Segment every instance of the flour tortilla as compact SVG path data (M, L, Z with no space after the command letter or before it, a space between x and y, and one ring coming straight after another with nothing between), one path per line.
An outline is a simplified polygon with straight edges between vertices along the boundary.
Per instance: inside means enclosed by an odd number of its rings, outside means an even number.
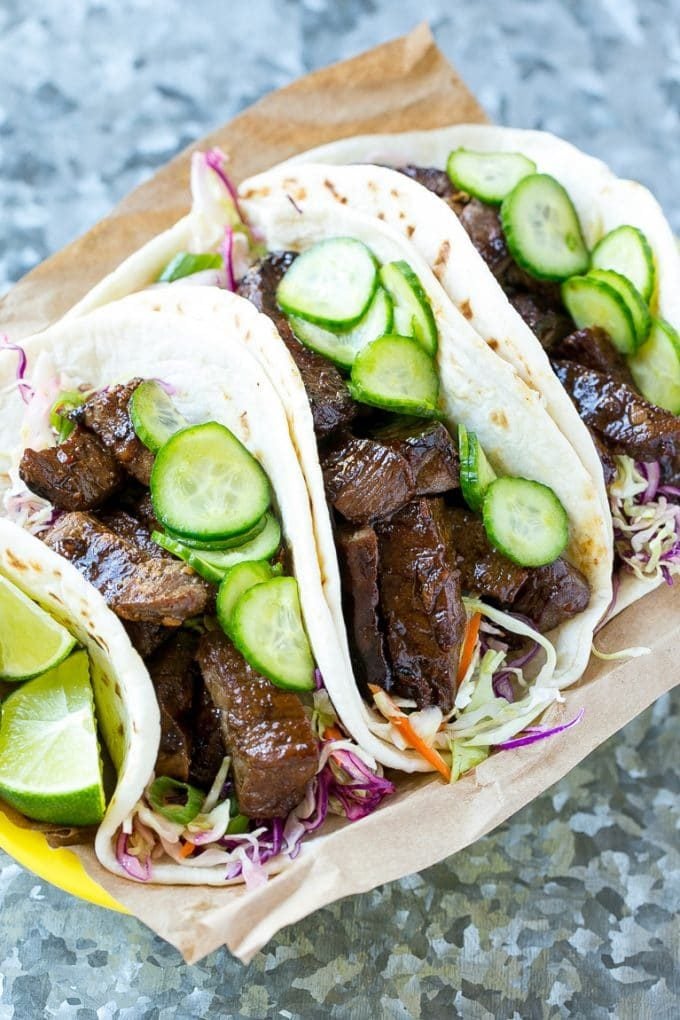
M658 285L651 309L680 331L680 252L669 224L653 194L638 182L618 178L606 164L550 133L476 124L463 124L435 130L387 135L354 136L304 152L279 167L282 174L303 189L307 182L323 189L330 204L348 200L353 207L376 216L409 233L410 239L432 268L457 308L472 313L470 321L487 342L492 343L499 356L514 366L524 381L542 392L548 412L569 439L597 483L600 497L609 521L609 507L600 462L585 425L552 372L542 346L503 293L451 209L437 197L403 175L384 169L408 164L445 169L449 153L459 147L488 152L521 152L536 163L538 172L550 174L562 183L575 205L590 250L607 232L626 223L637 227L645 234L654 252ZM661 580L642 580L623 570L612 616L661 584ZM335 166L354 163L380 166ZM244 181L243 190L253 185Z
M500 473L528 476L551 486L565 505L571 521L570 542L566 556L586 574L593 590L590 604L586 611L553 632L558 659L554 683L563 688L581 676L589 657L593 631L611 601L612 548L610 518L604 513L598 484L543 406L541 395L522 381L515 370L494 353L450 300L416 249L395 228L343 205L329 214L328 200L318 187L307 195L302 213L273 172L252 180L240 197L248 220L270 249L285 248L302 249L329 235L348 235L365 241L380 260L406 259L417 273L431 300L440 331L439 364L446 420L451 428L460 421L476 432L493 465ZM282 342L277 346L255 343L250 346L283 402L312 503L315 538L325 586L352 698L344 701L341 716L356 740L385 764L391 763L374 750L369 738L380 721L356 694L342 610L336 553L327 510L309 406L299 374ZM117 297L129 286L149 287L178 250L205 250L218 244L225 224L207 224L197 210L143 248L97 286L69 316L73 322L84 310ZM410 771L430 769L414 752L401 752L401 767ZM185 287L182 302L191 301L202 289ZM180 288L175 283L152 291L157 294Z

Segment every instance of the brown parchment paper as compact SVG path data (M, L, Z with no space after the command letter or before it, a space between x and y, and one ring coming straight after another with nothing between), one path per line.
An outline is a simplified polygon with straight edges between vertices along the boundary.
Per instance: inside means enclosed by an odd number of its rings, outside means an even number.
M615 662L594 660L579 684L566 693L566 705L554 709L550 720L570 719L581 707L587 708L582 723L566 737L495 755L452 787L427 777L400 777L397 793L373 815L353 825L332 824L324 835L304 844L302 853L288 869L257 890L146 886L118 879L101 868L89 847L74 847L89 874L150 928L178 948L188 962L195 962L223 944L246 963L277 931L328 903L425 868L472 843L552 785L595 748L678 682L677 646L680 641L680 586L656 591L608 625L597 640L605 650L644 644L652 648L650 656ZM486 119L483 111L435 45L428 27L421 25L408 35L352 59L311 74L268 96L194 147L218 144L231 155L231 172L238 181L300 151L349 134L411 130ZM188 211L189 149L126 198L109 217L21 280L0 304L0 328L16 339L41 329L59 317L99 279L133 251Z

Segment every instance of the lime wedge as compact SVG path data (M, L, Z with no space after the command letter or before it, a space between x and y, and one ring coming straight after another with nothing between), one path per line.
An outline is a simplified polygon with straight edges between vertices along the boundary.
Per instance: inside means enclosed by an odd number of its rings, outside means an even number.
M51 669L68 656L76 644L75 638L59 623L8 580L0 575L0 679L15 681L25 680Z
M104 814L105 800L87 653L80 649L59 665L13 692L3 703L0 724L0 796L20 812L33 819L60 825L86 826L100 822Z

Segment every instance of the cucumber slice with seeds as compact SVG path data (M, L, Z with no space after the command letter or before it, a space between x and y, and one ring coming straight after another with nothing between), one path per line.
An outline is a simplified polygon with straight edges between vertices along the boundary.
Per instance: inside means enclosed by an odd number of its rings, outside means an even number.
M546 174L533 174L524 178L504 199L501 206L501 220L508 248L517 263L538 279L561 281L586 271L589 265L589 257L576 211L567 192L557 180Z
M230 627L232 639L251 666L280 688L298 691L314 690L314 661L302 620L297 581L290 577L279 577L256 585L248 590L237 600L232 613Z
M438 332L429 299L417 276L405 261L399 260L382 266L379 272L380 280L390 295L395 305L395 320L400 334L414 337L432 357L436 354L438 343Z
M483 519L486 532L491 544L513 562L521 566L536 567L551 563L562 554L567 545L569 526L567 513L552 489L540 483L519 477L502 477L495 480L488 488L483 503Z
M317 243L296 258L279 283L276 294L277 302L283 311L331 329L348 329L357 324L367 311L378 284L377 265L373 255L366 245L352 238L342 237L328 239Z
M131 396L128 407L130 416L136 435L147 448L156 453L173 434L189 425L188 421L178 412L171 399L160 384L154 380L145 380L138 385Z
M462 148L450 152L447 163L447 174L455 187L489 204L499 204L516 186L525 177L536 172L536 163L519 153L503 152L479 152Z
M484 497L488 488L497 476L487 459L475 433L469 432L463 424L458 425L458 435L460 466L460 481L463 497L470 508L476 512L481 512Z
M630 281L624 276L612 270L603 270L595 269L588 272L587 277L598 280L606 283L619 293L625 302L631 314L635 330L637 347L644 343L648 336L651 326L651 317L646 304L639 293Z
M637 352L628 359L628 364L636 384L645 398L655 404L668 410L674 414L680 415L680 337L675 329L663 319L654 318L648 341Z
M153 507L157 518L176 535L208 541L226 538L247 532L258 522L271 502L271 490L267 476L260 465L229 429L215 421L183 429L171 437L158 451L151 474L150 488Z
M357 357L352 368L351 379L348 385L352 396L360 402L400 413L431 417L436 413L439 390L439 380L435 364L418 341L410 337L388 334L370 343Z
M614 346L623 354L632 354L637 346L637 338L632 315L627 304L618 291L608 284L589 275L575 276L562 284L561 294L564 305L579 329L595 326L599 326L606 330Z
M380 336L390 332L393 322L393 302L384 289L378 288L365 315L352 330L340 332L334 332L294 315L289 315L289 322L296 336L305 346L327 358L341 367L350 368L359 352L370 342Z
M598 242L591 255L591 264L592 268L613 270L627 278L639 292L645 302L649 303L653 295L655 284L655 267L653 251L644 233L637 228L629 225L623 225L611 231Z
M255 538L236 547L222 550L200 550L191 547L171 535L156 531L152 532L152 539L163 548L186 562L202 576L213 583L220 583L227 570L239 563L251 560L267 560L276 554L281 542L281 529L278 520L271 514L266 514L267 522L265 528Z
M265 561L244 561L230 568L221 582L216 602L216 615L223 630L229 635L234 607L241 596L255 585L272 579L274 572L269 563Z

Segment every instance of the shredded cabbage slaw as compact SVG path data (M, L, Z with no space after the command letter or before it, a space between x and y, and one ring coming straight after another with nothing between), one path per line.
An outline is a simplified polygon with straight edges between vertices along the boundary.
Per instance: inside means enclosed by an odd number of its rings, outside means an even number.
M630 571L643 580L657 581L661 579L673 585L673 577L680 573L680 488L661 484L661 468L659 462L647 463L636 462L626 456L617 456L617 475L609 490L614 527L615 547L619 557Z

